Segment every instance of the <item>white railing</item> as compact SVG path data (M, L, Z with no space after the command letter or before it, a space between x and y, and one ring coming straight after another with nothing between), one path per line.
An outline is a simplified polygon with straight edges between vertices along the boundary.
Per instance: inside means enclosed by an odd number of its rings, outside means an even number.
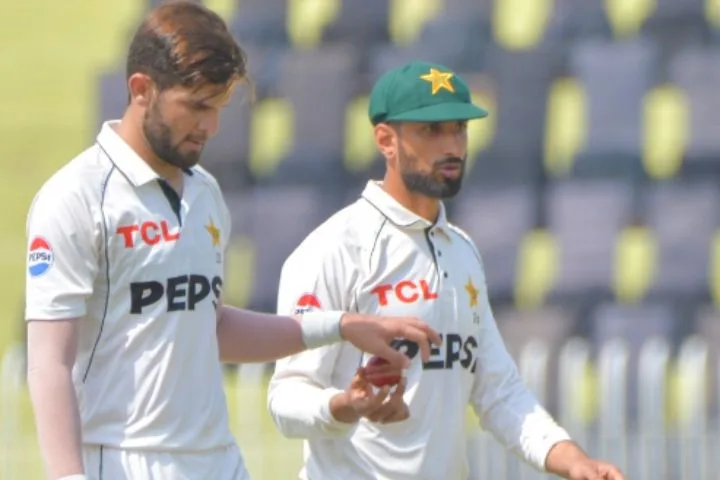
M631 480L714 480L720 477L719 422L706 399L720 397L720 392L711 392L708 385L720 386L718 381L707 382L711 374L720 370L711 366L708 346L703 338L691 337L685 340L674 356L667 341L661 338L649 338L638 351L631 351L622 339L608 341L593 355L590 345L582 339L573 339L563 345L559 352L536 340L526 344L518 358L518 366L529 387L544 401L550 396L556 399L558 419L588 451L621 465ZM301 444L280 439L267 417L265 405L267 379L263 365L245 365L238 368L233 382L235 399L229 406L233 411L234 427L254 477L259 480L278 478L278 469L285 463L292 471L301 459ZM24 376L23 350L18 345L7 351L2 360L1 408L2 440L0 447L0 478L10 480L28 478L15 456L18 452L18 437L33 438L31 428L19 421L22 411L29 412ZM485 432L477 431L468 437L471 480L537 480L550 478L531 469L510 454ZM557 378L557 392L549 392L550 378ZM556 371L551 370L552 357L558 358ZM36 443L28 442L29 448L36 448Z

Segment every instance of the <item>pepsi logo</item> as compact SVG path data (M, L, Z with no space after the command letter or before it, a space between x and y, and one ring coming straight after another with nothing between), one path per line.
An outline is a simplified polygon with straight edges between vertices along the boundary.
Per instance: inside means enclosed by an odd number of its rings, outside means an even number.
M313 310L314 309L321 309L321 305L317 297L313 294L303 294L296 303L295 308L295 314L302 314Z
M38 277L46 273L52 266L54 262L54 254L50 245L43 237L36 237L31 241L28 256L28 271L31 277Z

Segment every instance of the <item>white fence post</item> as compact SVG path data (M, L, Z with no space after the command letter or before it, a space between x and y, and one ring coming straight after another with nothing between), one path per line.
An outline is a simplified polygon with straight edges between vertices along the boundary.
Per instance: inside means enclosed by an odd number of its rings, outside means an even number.
M667 464L667 453L666 441L667 437L666 416L667 374L670 358L670 346L664 338L652 338L645 343L640 351L638 361L638 396L639 462L640 480L652 480L668 477Z
M601 347L598 360L599 370L600 405L598 423L600 456L609 460L616 462L624 469L627 464L627 447L626 436L628 431L627 412L627 385L629 352L626 343L620 338L609 340Z
M587 429L583 422L582 413L577 404L578 400L577 389L585 380L587 369L590 363L590 347L588 342L580 338L573 338L564 345L559 354L558 371L558 386L559 392L558 405L560 423L583 445L587 445L588 438Z
M696 478L700 479L709 478L707 432L708 414L707 410L708 348L706 343L698 337L693 336L684 341L678 354L677 365L678 378L680 385L678 391L681 416L679 420L680 444L680 461L682 478Z

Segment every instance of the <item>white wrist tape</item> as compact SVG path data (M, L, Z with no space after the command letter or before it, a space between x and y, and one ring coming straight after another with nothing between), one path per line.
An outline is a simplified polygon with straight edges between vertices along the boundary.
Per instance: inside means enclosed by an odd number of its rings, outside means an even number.
M335 343L342 341L340 329L340 321L345 312L333 311L320 311L316 312L308 312L303 314L301 322L302 335L305 346L309 349L315 348Z
M60 480L88 480L86 476L82 474L76 474L74 475L67 476L57 479Z

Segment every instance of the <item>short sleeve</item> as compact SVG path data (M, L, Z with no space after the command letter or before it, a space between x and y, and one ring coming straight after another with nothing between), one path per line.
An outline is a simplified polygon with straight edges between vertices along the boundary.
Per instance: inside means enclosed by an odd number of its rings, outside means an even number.
M95 278L98 273L100 228L93 218L93 206L80 187L65 185L58 189L58 181L45 185L35 197L28 213L26 229L27 240L26 265L26 296L25 319L50 320L80 317L87 313L87 299L92 294Z

